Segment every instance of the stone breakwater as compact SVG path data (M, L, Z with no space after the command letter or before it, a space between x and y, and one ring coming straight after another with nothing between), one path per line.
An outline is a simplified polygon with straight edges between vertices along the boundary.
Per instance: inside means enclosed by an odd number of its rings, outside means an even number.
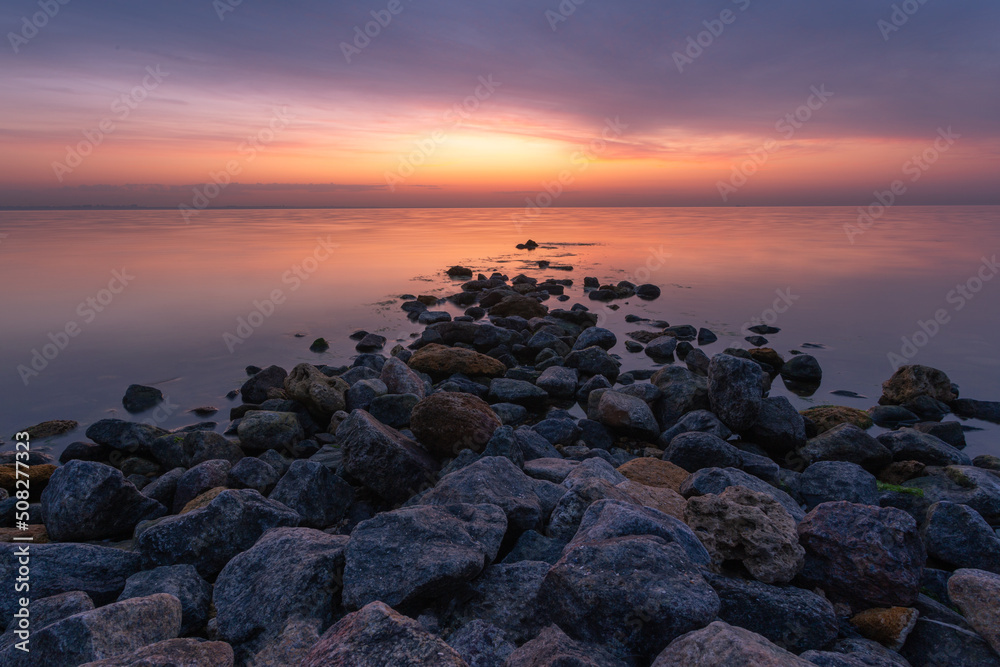
M438 298L406 295L401 308L426 328L410 345L382 354L386 338L363 331L354 335L359 353L350 366L251 367L225 435L208 422L170 432L148 424L112 419L97 422L54 463L36 453L31 463L31 655L17 649L14 588L18 545L0 544L1 665L119 665L593 666L838 665L849 666L1000 665L1000 458L966 456L963 424L949 415L997 420L998 403L965 399L942 370L905 365L884 383L880 404L867 411L829 405L798 412L786 398L768 395L774 380L808 391L823 375L817 358L766 348L711 350L718 338L708 329L630 318L646 328L629 333L625 351L649 358L648 370L622 372L617 338L585 303L559 308L572 281L481 275L453 266L447 275L465 281L449 301L467 309L462 317L437 309ZM587 300L612 309L661 296L656 286L585 279ZM161 399L154 390L133 385L124 400L138 409L150 409ZM11 540L15 497L0 501L1 539ZM13 492L13 469L4 467L0 486ZM876 437L869 432L874 423L892 428ZM778 333L762 324L758 337Z

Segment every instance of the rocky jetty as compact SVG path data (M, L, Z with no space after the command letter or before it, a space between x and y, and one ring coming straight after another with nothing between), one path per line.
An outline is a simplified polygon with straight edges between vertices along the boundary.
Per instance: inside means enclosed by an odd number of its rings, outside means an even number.
M642 667L739 665L1000 666L1000 463L993 457L968 458L961 424L947 415L994 415L997 404L963 399L944 371L906 365L885 382L883 394L871 411L824 405L798 413L787 398L769 395L774 381L814 390L823 375L818 358L800 353L785 359L772 348L710 350L718 336L706 329L628 317L646 327L622 340L599 324L598 310L633 297L649 301L662 296L657 286L584 279L588 305L561 298L573 281L479 274L457 265L446 271L462 291L450 297L408 297L402 311L426 327L408 346L382 353L386 338L361 331L351 366L251 367L224 436L206 424L173 432L122 419L99 421L53 465L33 465L32 523L50 542L31 546L32 655L17 650L14 596L4 594L0 665L309 665L503 667L558 665ZM18 547L0 542L3 590L13 591ZM159 401L156 390L133 385L125 404L136 408ZM648 370L623 372L620 354L644 350ZM0 514L11 532L15 498L0 501ZM428 309L446 301L468 307L464 315ZM779 330L762 325L751 333L772 336ZM873 435L874 422L895 427Z

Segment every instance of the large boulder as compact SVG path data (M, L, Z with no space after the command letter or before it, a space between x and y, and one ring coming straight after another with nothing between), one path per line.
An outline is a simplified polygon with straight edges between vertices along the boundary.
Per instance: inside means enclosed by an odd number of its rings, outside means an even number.
M717 467L727 468L732 467L740 467L742 462L740 451L724 440L710 433L700 432L689 432L678 435L672 439L663 455L663 460L668 461L690 472L695 472L704 468Z
M612 390L606 390L601 393L596 410L596 421L614 430L640 438L652 441L661 433L658 424L648 404L640 398Z
M887 448L892 454L894 461L916 461L931 466L940 466L957 465L972 466L971 458L954 447L933 435L921 432L911 428L902 428L897 430L879 435L876 439Z
M349 537L329 535L310 528L276 528L265 533L252 547L233 558L220 573L215 585L213 598L216 614L218 637L237 647L238 655L244 656L257 650L281 634L289 620L294 617L318 621L321 627L326 628L335 620L339 605L341 585L340 573L344 565L344 551Z
M550 366L544 370L537 380L536 385L547 392L549 396L556 398L571 399L575 396L579 379L579 373L577 369L560 366Z
M469 622L448 636L447 642L460 656L466 663L474 667L503 666L507 658L515 651L516 646L508 640L503 630L478 619Z
M912 667L1000 667L1000 659L987 641L977 633L967 628L936 620L919 617L900 652Z
M425 373L437 379L442 379L458 373L473 377L481 376L492 377L502 377L507 369L503 363L494 358L475 351L463 348L453 348L438 344L430 344L419 349L413 354L408 363L411 369Z
M820 461L845 461L857 464L874 473L888 465L892 460L892 453L881 443L853 424L846 423L837 426L811 439L798 452L804 467Z
M527 642L511 654L504 667L540 667L544 666L563 667L627 667L628 663L605 650L602 647L573 640L555 625L550 625L532 640Z
M603 376L612 383L616 381L620 373L620 363L601 347L594 345L586 348L575 350L565 357L564 366L577 369L583 376L594 376L599 375Z
M661 390L661 396L653 405L654 414L661 428L665 430L674 426L688 413L700 410L707 410L710 406L708 378L695 374L686 368L667 366L657 371L649 381Z
M799 478L799 494L809 510L825 502L841 500L859 504L879 506L879 492L876 478L857 464L838 461L822 461L810 465Z
M350 387L346 381L338 377L329 377L311 364L303 363L294 367L290 374L282 381L287 397L306 407L310 414L321 424L327 424L334 413L345 409L346 405L345 395Z
M314 528L323 529L333 525L342 519L354 497L353 488L326 466L318 462L307 460L295 460L268 497L272 500L279 502L296 512L302 517L301 525Z
M948 581L948 593L951 600L960 610L969 623L992 647L1000 655L1000 609L997 604L1000 599L1000 575L976 569L958 569Z
M173 499L173 513L181 513L188 503L207 491L215 488L224 487L232 466L228 460L215 460L202 463L188 470L178 478Z
M640 457L627 462L616 469L631 481L647 486L670 489L679 492L682 484L691 473L670 462L648 457Z
M269 399L268 392L272 389L281 389L284 385L284 381L288 374L283 368L274 365L259 371L248 379L239 390L244 403L255 404L262 403Z
M910 606L917 600L926 556L915 522L909 514L894 508L882 508L840 501L823 503L808 513L798 527L800 542L806 551L805 565L799 577L806 586L822 588L830 599L849 603L859 609L875 606Z
M201 577L192 565L175 565L145 570L132 575L127 581L124 589L118 598L119 602L129 599L145 597L161 593L172 595L180 601L182 610L182 621L180 634L185 635L198 633L204 628L209 616L212 593L212 586Z
M689 500L685 512L685 521L694 531L710 554L716 566L731 560L740 561L753 577L765 583L782 583L790 581L804 565L804 549L799 545L795 520L780 504L768 495L740 486L730 486L721 493L694 497Z
M305 432L296 414L292 412L276 412L257 410L250 410L244 415L237 428L240 443L243 448L252 451L260 452L271 449L279 450L290 448L305 439Z
M526 560L517 562L494 564L488 567L461 592L455 622L468 622L478 618L500 628L514 643L522 643L532 638L549 622L544 615L539 595L542 582L550 568L550 563L536 560Z
M758 634L738 627L734 627L722 621L715 621L703 629L688 633L672 642L653 662L652 667L672 667L678 665L689 667L718 667L722 665L736 667L814 667L814 663L802 659L772 643Z
M733 486L741 486L768 495L782 505L795 520L799 521L806 515L798 504L788 493L771 485L766 482L743 471L733 468L705 468L688 476L678 491L687 499L708 494L720 494L727 488Z
M774 396L763 399L757 421L747 434L748 439L757 444L772 457L779 460L795 450L806 444L806 432L804 419L784 396Z
M196 667L206 666L217 667L232 667L234 663L234 656L232 648L224 642L214 641L206 641L196 638L184 638L160 641L113 658L87 663L87 667L171 667L175 666Z
M120 452L141 455L147 455L152 451L153 443L159 438L168 434L166 430L151 424L136 422L130 422L117 419L103 419L92 424L85 432L86 437L96 443L110 448Z
M115 468L96 462L73 460L55 471L41 495L42 518L51 541L85 541L126 536L131 533L137 523L143 520L157 518L167 513L167 507L144 495Z
M337 428L337 436L342 445L344 470L391 503L400 503L422 490L435 484L438 464L422 447L399 432L379 422L365 411L356 410Z
M706 410L696 410L686 414L675 424L662 433L659 440L661 446L668 446L675 437L683 433L694 432L702 432L712 434L724 440L728 440L732 436L732 432L711 412Z
M708 624L720 610L718 597L680 547L653 536L630 536L579 544L569 549L543 579L539 596L549 616L568 634L578 640L600 644L617 643L629 654L651 658L679 635Z
M397 357L391 357L386 362L381 371L380 380L384 383L389 394L414 394L420 399L425 398L426 390L424 380L405 363Z
M10 624L6 632L0 635L0 664L5 664L5 652L16 644L24 641L26 633L30 634L30 626L40 629L75 614L94 609L94 603L86 593L79 591L72 591L51 596L31 599L28 618L29 630L20 629L20 619Z
M571 485L568 491L559 498L551 512L548 527L548 535L568 542L575 534L585 513L592 503L604 499L616 500L637 504L636 499L627 492L616 485L622 482L614 482L597 477L587 477Z
M494 505L453 504L442 506L417 506L386 512L359 524L352 533L346 552L343 598L345 606L356 609L377 600L396 605L440 595L477 576L496 556L507 527L507 520L502 510Z
M300 520L299 515L280 503L266 499L253 489L239 490L226 490L220 493L205 506L181 515L167 517L142 531L135 540L135 549L141 556L144 569L166 565L193 564L201 576L212 579L236 555L250 548L265 531L282 526L297 526Z
M764 376L759 365L750 360L723 354L719 354L713 357L709 367L708 381L709 398L713 411L727 427L738 433L747 431L755 425L759 417L763 398Z
M953 567L978 569L1000 574L1000 539L987 522L973 508L945 501L941 501L931 505L927 512L925 523L920 530L929 555Z
M951 380L944 372L930 367L919 365L907 365L899 368L895 371L891 378L883 383L883 394L879 401L882 405L900 405L905 404L925 395L945 403L953 402L957 397L953 389Z

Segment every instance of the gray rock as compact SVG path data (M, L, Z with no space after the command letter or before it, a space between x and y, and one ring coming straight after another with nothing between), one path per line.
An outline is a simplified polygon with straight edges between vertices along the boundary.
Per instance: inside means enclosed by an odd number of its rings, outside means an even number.
M540 483L523 473L509 458L486 456L468 466L443 477L434 488L428 491L420 500L420 505L448 506L456 503L473 505L488 504L498 507L503 511L511 528L517 530L527 530L537 528L542 520L542 504L537 491Z
M236 555L250 548L265 531L282 526L298 526L300 516L282 504L266 499L253 489L223 491L206 506L181 515L166 517L140 534L135 541L135 549L141 556L144 570L164 565L193 564L201 576L211 579Z
M808 511L822 503L830 501L845 501L858 504L879 506L879 492L876 478L857 464L837 461L821 461L811 465L804 471L799 479L799 492L806 504Z
M978 419L995 423L1000 423L1000 402L994 401L983 401L960 398L950 403L950 407L958 417Z
M39 629L76 614L94 609L94 603L86 593L79 591L72 591L38 599L31 599L29 610L29 621L32 627ZM0 638L0 660L7 650L16 643L24 641L26 636L15 634L16 631L27 632L18 628L18 623L12 622L5 633Z
M915 424L920 418L915 414L909 410L901 406L893 405L878 405L869 409L868 412L875 424L887 428L894 428L904 424Z
M973 631L945 623L919 617L916 623L901 651L902 656L907 659L912 667L995 667L1000 666L1000 659L985 640Z
M327 627L336 619L339 608L341 576L348 537L331 535L308 528L277 528L268 531L248 550L235 556L220 573L215 585L213 599L216 611L218 637L237 647L238 656L246 657L260 650L268 643L280 637L290 619L317 620L320 627Z
M649 440L654 440L659 435L660 429L652 411L647 403L639 398L611 390L604 390L600 395L593 418L610 429L632 436Z
M230 667L234 666L234 657L232 648L224 642L206 641L196 638L164 640L135 650L130 653L94 662L87 663L87 667L164 667L183 666L197 667L201 666Z
M696 348L690 351L684 358L685 363L689 370L701 376L707 377L711 361L707 354L700 349Z
M675 665L687 667L751 666L756 667L814 667L814 663L802 659L770 642L762 636L747 630L732 626L722 621L715 621L701 629L687 634L671 643L653 662L652 667L671 667Z
M894 461L915 460L930 466L940 466L957 465L972 466L972 460L965 454L935 436L909 428L903 428L899 430L879 435L876 439L891 452Z
M917 478L904 482L903 486L923 491L923 501L929 504L943 500L966 505L977 511L991 526L1000 525L1000 477L987 470L969 466L950 466L932 472L926 476Z
M921 534L927 549L928 554L956 568L971 568L1000 574L1000 538L980 515L970 507L941 500L930 506Z
M826 599L814 593L792 586L776 586L750 580L712 575L705 576L718 595L721 603L719 618L729 624L757 633L784 649L796 653L812 649L822 649L829 645L838 635L839 624L833 605Z
M186 467L194 466L206 461L224 459L235 465L239 461L244 458L244 454L239 445L235 442L216 432L201 430L195 430L186 434L182 443L182 448L187 458Z
M373 417L380 422L394 428L402 428L409 425L412 412L421 399L417 394L409 393L405 394L390 394L374 398L368 409Z
M602 479L614 485L624 482L627 478L611 464L601 458L588 458L572 468L562 482L563 486L570 489L574 488L582 482L595 479Z
M532 429L554 445L573 445L577 440L581 434L581 430L573 419L545 419L534 425Z
M551 366L543 371L536 383L538 387L547 392L549 396L556 398L574 398L579 380L579 373L577 369L558 366Z
M920 432L932 435L942 440L953 447L960 450L966 447L966 442L965 433L961 423L956 421L949 421L945 422L923 422L915 424L913 428Z
M527 418L528 410L523 406L510 403L497 403L490 406L500 419L502 424L515 426L521 423Z
M853 424L843 423L809 440L806 446L799 450L799 455L806 466L821 461L845 461L857 464L871 472L876 473L892 461L892 453L877 440Z
M281 477L273 466L258 458L252 457L245 457L233 466L227 476L225 485L230 488L237 489L247 488L256 490L263 495L269 494Z
M513 464L519 468L523 468L524 464L524 456L519 443L515 437L514 430L511 426L503 426L495 430L482 453L482 457L503 457L509 459Z
M387 360L381 371L380 379L390 394L409 394L416 395L418 400L426 397L426 390L424 382L416 372L410 369L408 365L395 356Z
M560 458L539 458L525 463L524 468L524 472L535 479L544 480L560 484L563 482L573 469L580 465L580 462L568 459Z
M617 500L633 503L637 502L634 497L607 480L599 478L589 477L577 483L559 499L551 513L548 528L548 535L567 542L574 536L586 511L591 504L599 500L606 499Z
M173 595L181 602L182 616L180 634L185 635L198 633L204 628L209 616L209 609L212 598L212 586L201 577L192 565L177 565L156 568L139 572L128 578L123 591L118 598L119 602L129 599L146 597L160 593Z
M268 497L272 500L281 503L299 514L302 526L322 529L332 526L343 518L354 496L351 486L327 467L314 461L297 460L293 462L289 469L281 479Z
M287 472L291 462L285 456L274 450L267 450L259 454L257 458L272 466L278 474L280 476Z
M295 617L289 620L279 636L265 643L263 648L247 662L255 667L285 667L289 665L299 665L319 641L322 628L320 621L313 619L304 619Z
M561 667L627 667L628 663L606 651L602 647L573 640L555 625L550 625L535 638L525 643L512 654L505 667L540 667L544 666Z
M546 439L529 427L525 426L521 426L515 430L514 436L520 446L525 462L540 458L562 458L562 456L556 448Z
M763 399L757 422L747 433L748 438L760 446L773 458L782 459L792 451L803 447L806 443L805 421L800 413L794 408L786 397L776 396Z
M578 369L584 376L602 375L611 382L615 382L620 374L620 363L612 357L601 347L594 345L583 349L573 350L565 359L565 367Z
M676 337L670 336L662 336L652 340L646 345L645 350L646 355L656 362L667 362L673 360L673 354L677 347L678 341Z
M681 485L680 492L686 498L710 494L718 494L730 486L742 486L768 495L782 505L798 523L806 514L795 500L785 492L741 470L730 468L707 468L698 471L687 478Z
M202 463L185 472L178 480L174 496L173 513L180 513L186 504L203 493L214 488L225 486L230 471L232 466L230 462L225 460L215 460Z
M581 432L579 437L586 445L592 449L610 450L615 445L615 439L611 432L604 425L589 419L581 419L576 423Z
M545 390L526 381L503 378L495 378L490 382L489 399L492 402L521 404L529 408L539 407L549 398Z
M709 433L725 440L731 437L732 433L712 412L705 410L695 410L684 415L674 425L663 432L660 437L659 442L662 448L666 449L674 438L682 433L695 432Z
M769 457L744 450L739 450L740 462L739 467L746 472L758 478L775 487L781 487L782 483L782 469L773 461Z
M344 453L344 470L391 503L401 503L422 489L434 485L438 465L430 455L415 442L393 429L380 423L365 411L353 411L336 431Z
M155 440L169 433L164 429L143 423L136 423L115 419L105 419L97 421L86 430L86 437L98 444L106 446L118 451L142 455L149 453Z
M726 426L738 433L748 431L756 424L761 410L764 381L760 366L752 361L724 354L720 354L713 357L709 368L708 381L709 398L713 411Z
M128 412L133 413L141 412L152 408L163 401L163 394L159 389L152 387L133 384L128 387L122 400L122 404Z
M710 406L707 378L694 374L689 369L673 366L666 366L655 373L651 378L651 382L661 390L662 395L653 406L654 414L661 428L665 430L671 428L685 415L693 411L708 410Z
M251 410L245 414L237 429L241 445L245 449L253 451L263 451L269 449L288 449L305 438L305 433L296 414L291 412L272 412Z
M566 543L555 538L547 537L533 530L523 532L514 547L503 559L502 564L509 564L526 561L539 561L553 564L559 560Z
M832 650L842 654L849 658L857 659L866 667L911 667L909 663L898 653L870 640L859 638L848 638L839 640L833 645Z
M382 602L372 602L360 610L344 617L328 629L301 663L300 667L328 667L334 665L383 665L397 667L421 667L429 665L436 667L468 667L457 652L440 639L424 630L417 622L398 613Z
M539 593L542 582L551 567L547 562L521 561L516 563L491 565L478 577L471 582L461 594L457 620L463 622L480 619L502 629L513 643L522 643L537 634L547 621L542 613Z
M167 513L167 509L158 502L144 495L115 468L96 462L74 460L56 469L41 495L42 517L50 538L54 541L82 541L118 537L130 534L137 523L143 520L160 517Z
M259 404L268 399L268 390L273 388L278 389L283 389L284 381L288 374L284 369L272 365L250 377L239 390L244 403Z
M542 583L539 598L548 615L569 635L579 640L605 645L611 642L619 643L630 654L652 658L677 636L708 624L720 610L718 597L680 547L653 536L629 536L594 542L583 542L567 550L562 559L551 568Z
M614 333L607 329L596 327L591 327L584 330L576 340L573 346L572 350L582 350L592 346L597 346L610 351L617 343L617 338Z
M343 592L344 604L350 608L358 608L377 600L396 605L442 594L460 583L474 578L495 558L507 526L506 518L500 508L493 505L451 505L410 507L383 513L358 525L352 533L346 552Z
M481 620L473 620L461 627L448 637L448 643L470 667L504 667L506 660L515 650L516 646L506 638L505 633L500 629Z
M687 432L676 436L670 443L662 458L673 463L690 472L695 472L704 468L717 467L723 468L740 467L742 463L740 452L732 445L718 437L709 433L701 432Z
M373 400L377 397L386 395L388 392L386 385L379 379L366 379L355 382L345 394L346 404L346 411L352 411L358 409L368 410Z

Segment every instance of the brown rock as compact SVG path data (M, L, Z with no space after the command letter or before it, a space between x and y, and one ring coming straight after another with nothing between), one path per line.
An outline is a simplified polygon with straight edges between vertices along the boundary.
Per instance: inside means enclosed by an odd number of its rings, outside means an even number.
M689 498L685 512L685 521L697 534L717 565L727 560L739 560L756 579L765 583L782 583L790 581L801 569L804 563L805 550L799 545L795 521L784 507L768 495L740 486L730 486L720 493Z
M426 306L432 306L437 304L439 300L438 297L431 295L419 295L416 300Z
M863 611L850 619L851 624L855 626L864 637L876 641L889 648L897 651L902 648L909 634L915 626L919 613L916 609L903 607L893 607L888 609L882 608L874 608Z
M676 492L680 492L680 487L690 474L679 466L670 462L652 458L636 458L622 465L617 470L631 481L647 486L671 489Z
M617 488L624 491L633 497L636 501L644 506L652 508L684 521L684 513L687 502L679 493L669 488L648 486L630 480L617 484Z
M438 344L431 344L417 350L410 359L409 366L414 370L427 373L433 377L443 378L459 372L472 377L478 376L501 377L506 373L506 366L498 360L483 354L463 348L453 348Z
M751 358L756 361L770 365L776 371L780 371L786 360L772 348L753 348L748 351Z
M28 480L31 501L36 502L47 485L49 479L58 467L52 464L44 464L26 467L22 466L18 470L15 464L0 465L0 486L13 496L17 490L17 480Z
M800 414L814 423L819 434L823 433L841 424L846 423L852 424L864 430L872 427L874 423L869 414L863 410L842 406L818 406L801 411Z
M878 479L886 484L899 485L908 480L921 476L926 466L922 463L917 461L908 460L895 462L891 464L878 473Z
M1000 575L980 570L968 569L959 569L948 579L948 593L951 600L962 612L968 622L992 647L996 651L1000 653L1000 583Z
M344 380L338 377L328 377L313 365L304 363L296 366L284 380L284 395L304 405L312 415L326 425L334 413L346 409L345 394L350 387Z
M21 538L30 537L33 544L45 544L51 541L44 526L40 524L34 524L29 526L27 531L14 528L0 528L0 543L9 543L16 542L15 538Z
M204 492L187 503L178 514L184 514L207 506L219 495L228 488L223 486L221 487L216 487Z
M214 667L231 667L234 663L234 655L232 647L227 643L219 641L205 641L195 638L180 638L162 641L141 648L129 653L102 660L87 663L87 667L170 667L210 665Z
M474 395L455 392L440 392L423 399L414 407L410 420L410 428L421 444L433 455L440 458L453 457L464 449L470 449L478 453L482 451L496 429L503 424L487 403Z
M653 662L652 667L672 667L681 665L688 667L814 667L813 663L802 659L772 643L756 633L716 620L704 628L684 635L673 641Z
M516 295L506 297L490 309L490 314L496 316L505 317L518 316L529 320L535 317L544 317L548 312L548 308L532 297Z
M945 403L950 403L958 398L952 388L952 384L948 376L940 370L920 365L909 365L898 368L891 378L883 383L883 394L878 403L885 405L901 405L909 402L923 395L927 395Z
M31 439L42 439L61 435L70 432L78 427L78 422L70 420L54 420L44 422L22 430L30 435Z

